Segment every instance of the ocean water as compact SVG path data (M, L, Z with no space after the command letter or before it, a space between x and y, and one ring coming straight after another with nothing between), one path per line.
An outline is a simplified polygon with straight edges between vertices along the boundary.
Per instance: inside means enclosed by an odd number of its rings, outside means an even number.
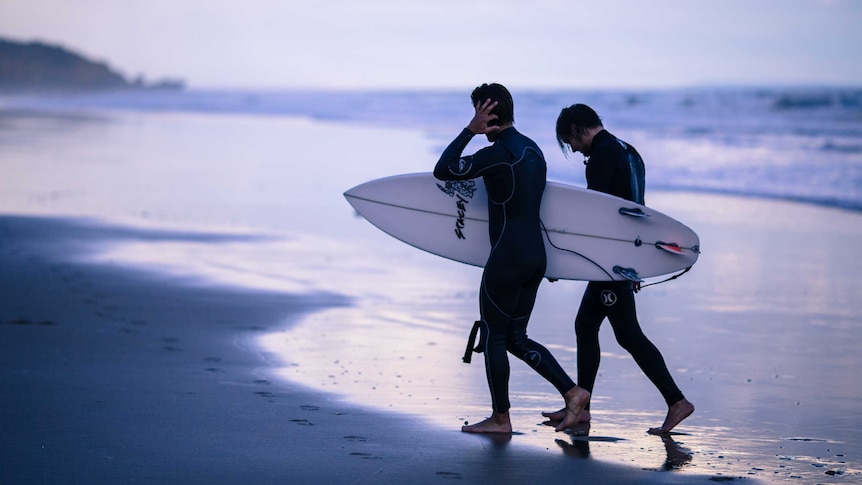
M558 148L554 133L555 120L561 108L578 102L592 106L602 118L607 129L637 147L646 160L648 187L654 189L722 193L786 199L862 211L862 88L765 88L697 88L632 91L513 91L516 105L516 127L539 143L549 161L549 178L584 185L580 153L567 160ZM86 110L151 111L300 117L368 126L420 130L441 149L473 115L467 89L463 92L443 91L212 91L112 93L85 95L0 98L0 109L8 111L33 109L65 112ZM335 142L333 156L349 156L351 147L339 147ZM390 151L390 147L383 145L380 152Z

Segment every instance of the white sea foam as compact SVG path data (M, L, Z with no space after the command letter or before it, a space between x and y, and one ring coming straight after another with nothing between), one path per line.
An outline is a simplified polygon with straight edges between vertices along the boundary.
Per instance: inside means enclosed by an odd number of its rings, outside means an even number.
M517 127L537 141L548 158L551 178L584 184L580 154L567 161L558 149L554 133L555 119L562 107L579 102L594 106L610 131L635 145L646 159L649 189L704 191L778 198L862 210L862 88L708 88L652 91L515 91ZM433 151L438 151L471 117L468 93L423 91L373 92L283 91L193 91L183 92L114 93L66 97L0 98L0 108L7 110L33 108L64 111L110 110L157 111L299 117L369 126L410 128L422 131L433 141ZM350 147L337 147L338 154L350 154ZM383 145L380 152L392 151L391 147Z

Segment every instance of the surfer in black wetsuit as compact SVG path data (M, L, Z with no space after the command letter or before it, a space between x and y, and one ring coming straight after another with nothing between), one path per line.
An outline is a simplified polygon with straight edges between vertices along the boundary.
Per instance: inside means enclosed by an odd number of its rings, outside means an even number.
M606 316L611 324L618 343L633 356L634 360L663 396L669 408L666 418L661 427L649 429L651 434L665 434L694 411L694 406L684 397L671 376L660 352L642 332L636 316L634 293L640 289L639 283L630 281L612 282L589 282L582 299L575 321L577 348L578 382L588 391L592 393L600 362L599 328ZM563 109L557 120L556 133L558 142L563 151L582 152L585 156L587 188L616 196L644 205L645 172L643 160L634 147L617 138L605 129L595 111L583 104L577 104ZM590 422L589 402L580 416L581 422ZM542 413L553 419L563 419L565 412Z
M573 382L546 348L527 337L526 328L546 266L546 258L539 218L539 210L546 179L546 163L539 146L513 128L513 101L507 89L499 84L484 84L475 89L471 96L476 115L443 152L433 173L440 180L465 180L483 177L488 195L491 251L484 270L480 287L480 349L484 354L487 378L492 400L493 415L480 423L462 427L462 431L480 433L512 433L508 388L509 370L508 351L528 364L553 385L563 395L566 406L561 412L559 432L579 421L579 415L590 396ZM478 151L473 156L461 156L473 136L484 133L493 144Z

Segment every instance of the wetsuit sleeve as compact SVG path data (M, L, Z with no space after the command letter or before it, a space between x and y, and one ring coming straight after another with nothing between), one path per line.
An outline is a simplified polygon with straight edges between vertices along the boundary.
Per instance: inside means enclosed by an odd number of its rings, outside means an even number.
M494 146L483 148L471 156L462 156L463 151L474 136L472 132L465 128L447 147L442 154L434 169L434 176L441 180L464 180L476 178L493 172L495 167L501 162L505 162L507 153L504 149Z

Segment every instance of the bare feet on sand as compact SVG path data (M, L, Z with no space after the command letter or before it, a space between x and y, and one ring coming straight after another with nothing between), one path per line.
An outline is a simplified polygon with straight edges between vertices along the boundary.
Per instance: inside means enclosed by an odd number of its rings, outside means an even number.
M561 421L565 418L565 414L566 408L563 408L554 412L541 412L542 416L546 417L551 421ZM591 419L591 415L589 410L584 409L579 416L579 423L589 423Z
M471 425L466 425L461 428L462 432L473 433L501 433L512 434L512 426L508 412L502 413L493 412L492 416L478 423Z
M682 421L693 413L695 409L693 404L684 398L670 406L665 420L662 426L658 428L652 428L648 430L648 433L658 435L669 433L672 429Z
M588 402L590 397L590 393L584 389L577 386L574 386L564 394L564 398L566 405L564 409L565 415L560 424L554 430L558 432L571 427L580 421L580 415Z

